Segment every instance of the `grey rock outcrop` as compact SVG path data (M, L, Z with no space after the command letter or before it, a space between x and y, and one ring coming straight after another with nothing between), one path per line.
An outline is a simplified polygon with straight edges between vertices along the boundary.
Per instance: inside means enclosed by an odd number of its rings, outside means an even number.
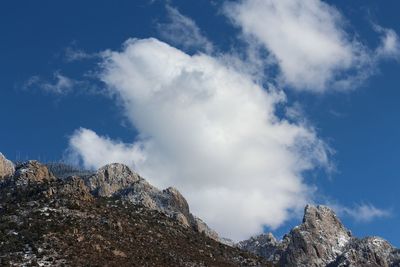
M157 210L180 222L183 226L192 228L218 241L218 236L216 232L212 230L202 221L194 216L190 213L189 206L186 200L176 188L170 187L164 190L160 190L149 183L143 178L136 173L130 170L126 165L115 163L100 168L97 172L84 178L85 183L93 195L103 197L115 197L126 200L132 203L144 206L150 209Z
M12 178L13 182L17 185L21 185L38 184L53 181L57 179L54 176L48 169L46 166L37 161L31 160L17 165L15 173Z
M355 239L350 242L343 253L332 263L328 267L341 267L350 266L348 267L365 266L371 267L380 266L387 267L396 266L400 266L400 251L394 248L390 243L383 239L378 237L369 237L361 239Z
M126 165L114 163L105 166L99 169L96 174L90 176L85 179L85 183L95 196L106 197L112 197L115 193L132 185L139 180L139 176L135 173L130 170Z
M79 202L84 202L93 201L94 199L93 195L91 194L89 189L81 178L77 176L71 176L63 180L61 185L49 187L49 189L44 194L49 198L56 196L60 198L68 199L72 203L74 202L79 205Z
M15 172L15 168L14 164L10 161L1 153L0 154L0 180L8 177L13 176L14 172Z
M274 262L278 262L281 254L283 250L282 245L271 233L265 233L260 235L252 237L249 239L238 243L238 247L244 250L253 252L253 253L263 257L270 261Z
M286 248L279 261L282 265L303 266L325 266L336 259L341 253L351 238L351 234L342 224L332 210L325 206L317 206L307 205L304 214L303 223L299 226L292 229L289 234L284 237L283 243Z
M400 251L391 246L387 241L377 237L371 237L360 239L353 237L351 233L346 229L331 209L325 206L320 206L306 205L302 224L293 228L281 241L277 241L271 234L263 234L241 242L237 245L243 249L252 252L269 260L280 266L297 266L304 267L308 266L323 267L365 266L374 267L380 266L385 267L395 267L400 266Z

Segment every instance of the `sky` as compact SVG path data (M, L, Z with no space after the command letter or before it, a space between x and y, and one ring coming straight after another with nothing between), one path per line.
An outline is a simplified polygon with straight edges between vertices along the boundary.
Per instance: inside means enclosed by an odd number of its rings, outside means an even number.
M2 117L0 132L0 151L12 160L38 159L45 162L63 160L92 170L112 162L126 163L159 188L176 186L187 199L193 212L224 236L238 240L269 230L279 237L300 221L305 203L325 204L333 208L348 228L357 236L379 235L400 247L400 203L398 199L400 155L400 104L400 93L397 89L400 54L398 10L400 3L394 0L380 2L369 0L337 1L305 0L244 0L240 1L172 0L104 1L15 1L0 2L0 73L0 110Z

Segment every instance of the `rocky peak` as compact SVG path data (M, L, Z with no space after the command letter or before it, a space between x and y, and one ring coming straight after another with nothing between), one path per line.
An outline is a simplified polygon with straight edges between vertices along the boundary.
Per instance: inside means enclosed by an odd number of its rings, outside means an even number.
M305 208L303 223L299 226L292 229L288 235L286 235L283 241L286 247L285 251L280 259L280 262L285 265L304 266L325 266L336 259L336 257L342 253L345 247L351 238L351 234L343 225L332 210L325 206L320 206L307 205Z
M86 184L91 191L95 194L102 197L110 197L117 192L126 188L130 186L136 182L140 179L139 175L131 171L126 165L117 163L112 163L114 164L109 164L99 169L96 174L90 176L85 180Z
M307 205L304 210L304 215L302 224L293 228L289 233L285 235L282 241L278 241L270 234L263 234L241 242L237 245L241 248L259 255L281 266L297 266L304 267L308 266L321 267L368 266L374 266L391 267L400 266L400 250L394 248L386 241L381 238L375 237L371 237L360 239L352 236L351 234L343 225L332 209L325 206L321 206Z
M56 179L46 166L37 161L31 160L17 165L15 173L13 179L18 185L37 184L53 181Z
M15 168L14 164L10 161L1 153L0 154L0 179L2 179L8 177L13 176L14 172L15 172Z
M280 244L278 240L274 237L272 233L264 233L257 236L253 236L248 240L242 241L238 243L238 247L245 250L250 251L265 258L270 261L277 262L279 259L279 255L278 251L280 248Z
M145 206L147 208L159 211L173 218L184 226L189 227L214 239L219 240L218 234L212 230L202 221L191 214L188 203L181 193L176 188L170 187L161 191L157 188L153 186L137 174L131 171L128 166L121 164L114 163L105 166L101 168L94 174L84 178L86 184L93 195L104 197L115 197L126 200L134 204Z
M320 205L316 206L308 204L304 210L303 223L304 227L309 229L318 228L328 230L335 230L337 229L342 230L346 230L340 221L337 217L333 210L326 206Z

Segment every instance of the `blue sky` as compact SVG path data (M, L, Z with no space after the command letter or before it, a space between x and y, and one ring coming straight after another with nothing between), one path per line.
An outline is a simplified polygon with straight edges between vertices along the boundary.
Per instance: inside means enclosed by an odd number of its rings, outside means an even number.
M171 183L184 192L199 215L223 212L212 208L212 194L242 203L241 192L235 189L243 186L243 196L264 192L251 187L267 187L275 181L270 173L288 173L281 180L288 183L288 190L272 187L265 192L277 191L274 197L248 200L245 204L262 206L249 213L249 219L263 217L247 232L237 232L243 225L250 224L246 220L230 227L226 221L213 218L204 218L219 230L224 224L237 238L258 232L260 223L280 235L299 222L299 207L292 203L298 196L300 204L307 200L334 206L347 226L358 236L379 235L400 246L398 195L400 156L399 92L396 85L399 80L399 58L396 35L400 30L397 14L400 4L395 1L308 1L309 6L300 10L306 19L304 26L314 30L312 7L321 12L321 35L310 44L314 51L296 49L297 43L289 44L289 50L284 50L286 37L281 31L289 30L289 37L302 43L306 38L307 28L300 32L278 27L271 32L269 27L278 18L268 9L259 8L265 21L258 20L252 5L258 1L229 2L235 11L218 1L141 1L98 1L94 3L78 1L3 1L0 5L1 58L0 71L0 111L3 115L0 134L0 151L11 159L38 159L49 161L65 158L78 159L83 165L91 167L126 156L131 158L126 160L157 185L162 186ZM265 130L278 134L265 145L275 150L249 151L249 164L230 157L222 161L224 153L195 153L210 144L200 144L205 139L191 131L200 125L190 123L199 111L192 106L188 107L188 125L182 125L186 120L169 121L162 115L165 110L179 117L182 109L173 109L164 102L177 92L168 86L169 97L159 100L139 100L134 93L150 90L151 83L133 81L133 85L125 86L122 80L130 76L119 76L124 70L134 75L143 66L136 62L154 59L156 67L143 74L144 79L159 71L157 65L167 64L153 55L154 51L167 54L173 62L189 61L184 67L187 72L194 64L194 69L214 81L213 73L221 72L211 87L203 79L190 75L174 82L174 86L185 89L177 95L198 101L197 96L185 94L194 87L201 93L207 90L223 93L230 97L231 91L218 88L237 81L245 81L235 93L265 113L273 114L279 122L286 120L291 123L287 133L304 131L309 135L300 137L306 140L309 152L286 150L286 146L297 147L298 143L280 136L281 129L271 122L254 131L240 132L242 138L263 136ZM214 100L223 111L217 111L209 102L195 102L199 110L205 109L219 119L207 118L211 129L222 121L226 131L236 131L236 120L224 116L241 116L230 110L238 99ZM236 172L250 173L245 184L228 171L222 171L209 179L198 179L195 159L204 159L205 156L216 157L215 164L201 174L206 175L235 164L242 165ZM253 176L266 175L265 183L252 178L251 163L270 158L270 153L286 156L280 169L257 166ZM125 44L138 57L130 66L138 70L125 69L116 58L130 58L130 52L124 49L123 43L130 38L140 40ZM258 103L259 91L243 91L253 83L264 89L266 102ZM276 25L289 25L292 13L278 4L284 19ZM383 42L390 32L394 38L392 50L383 50ZM87 157L88 150L110 153L100 159ZM286 96L285 103L272 93L271 85ZM201 51L205 57L180 59L183 54L194 55ZM189 158L187 163L180 155L188 150L197 156ZM241 107L249 118L260 115ZM240 146L258 146L253 142L240 142ZM345 86L337 85L345 79L352 82ZM221 146L223 151L238 151L230 147ZM155 85L167 88L165 80ZM286 163L306 158L304 163ZM139 41L151 37L160 41ZM235 69L229 72L226 66L236 65ZM189 146L193 140L198 141L199 146ZM185 162L184 171L175 170ZM105 55L106 50L119 54ZM271 201L278 198L275 209ZM275 111L261 107L263 103ZM330 37L323 33L332 30ZM158 159L146 162L147 157ZM179 138L172 138L174 130ZM290 197L286 191L295 193ZM104 150L95 150L104 145ZM196 139L186 138L193 135Z

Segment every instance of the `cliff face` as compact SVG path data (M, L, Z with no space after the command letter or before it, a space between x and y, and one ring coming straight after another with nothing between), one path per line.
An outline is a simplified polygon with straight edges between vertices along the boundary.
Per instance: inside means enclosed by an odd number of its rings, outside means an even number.
M332 210L324 206L317 206L307 205L305 209L304 216L302 224L293 228L289 233L285 235L282 241L278 241L270 234L268 235L264 234L239 243L239 247L264 257L280 266L314 266L318 267L359 266L400 266L400 251L392 246L386 241L380 238L374 237L359 239L353 236L343 225Z

